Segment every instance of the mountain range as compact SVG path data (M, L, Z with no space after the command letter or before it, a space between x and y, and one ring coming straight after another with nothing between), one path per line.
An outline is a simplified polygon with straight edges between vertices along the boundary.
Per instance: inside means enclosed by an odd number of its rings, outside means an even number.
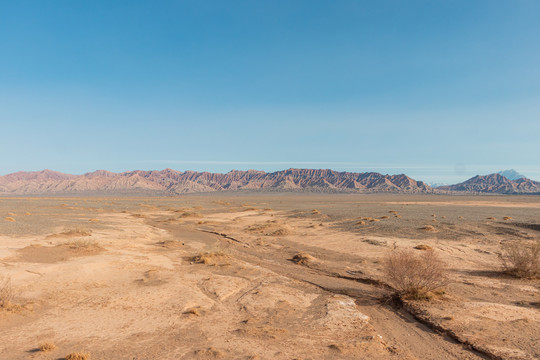
M234 170L224 174L216 173L187 171L181 172L170 169L159 171L135 171L116 173L101 170L81 175L73 175L47 170L36 172L17 172L0 177L0 194L24 194L105 193L135 193L174 194L228 190L315 191L324 192L384 192L407 193L424 193L433 191L428 185L404 175L384 175L372 172L362 173L340 172L331 170L291 169L269 173L255 170L241 171Z
M189 193L235 190L266 191L350 192L365 193L401 193L412 194L464 192L473 193L525 194L540 193L540 183L526 178L511 180L501 174L479 175L459 184L433 188L421 181L415 180L405 175L384 175L373 172L357 173L310 169L291 169L269 173L255 170L242 171L234 170L224 174L218 173L188 171L182 172L170 169L159 171L133 171L118 173L101 170L80 175L72 175L49 170L34 172L17 172L0 177L0 195L52 194L126 194L171 195Z

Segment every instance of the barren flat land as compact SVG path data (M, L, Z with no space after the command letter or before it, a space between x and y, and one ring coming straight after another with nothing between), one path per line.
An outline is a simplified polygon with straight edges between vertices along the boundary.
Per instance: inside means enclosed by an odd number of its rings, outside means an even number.
M540 359L540 281L520 279L504 274L498 255L504 243L540 240L540 196L475 196L216 193L173 197L0 197L0 274L10 297L0 309L0 359L62 359L71 353L88 353L91 359L495 359ZM383 270L383 260L394 247L420 252L430 247L449 264L450 283L428 300L393 301Z

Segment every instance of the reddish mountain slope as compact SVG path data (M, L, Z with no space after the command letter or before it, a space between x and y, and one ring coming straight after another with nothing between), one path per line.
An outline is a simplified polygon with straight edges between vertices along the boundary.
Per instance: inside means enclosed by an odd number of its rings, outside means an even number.
M437 190L485 193L512 194L525 194L540 193L540 183L526 178L522 178L515 180L510 180L503 176L497 173L493 174L483 176L478 175L464 182L458 184L446 186L438 187Z
M256 190L289 191L302 190L328 192L385 192L408 193L428 193L433 191L428 185L403 175L384 175L377 173L361 173L339 172L331 170L291 169L270 173L255 170L243 171L234 170L225 174L193 171L180 172L170 169L159 171L134 171L117 174L101 170L81 175L68 175L47 170L39 172L20 172L0 177L0 194L49 194L102 192L107 193L156 193L173 194L230 190Z

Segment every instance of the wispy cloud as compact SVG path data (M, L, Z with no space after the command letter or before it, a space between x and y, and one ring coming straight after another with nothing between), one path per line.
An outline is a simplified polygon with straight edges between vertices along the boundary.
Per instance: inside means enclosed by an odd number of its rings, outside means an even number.
M144 163L167 164L207 165L248 165L271 166L300 166L304 165L311 166L325 166L345 168L359 168L382 169L428 169L433 170L437 169L442 170L446 170L450 167L426 165L406 165L373 163L355 162L329 161L248 161L226 160L162 160L144 160L139 162Z

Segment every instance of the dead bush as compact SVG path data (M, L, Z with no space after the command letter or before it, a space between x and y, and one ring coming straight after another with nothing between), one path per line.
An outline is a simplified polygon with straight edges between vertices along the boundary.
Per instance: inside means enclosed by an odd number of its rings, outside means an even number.
M76 352L68 354L65 358L65 360L86 360L90 359L90 355L87 353L77 352Z
M502 245L502 250L499 256L503 267L506 272L514 276L521 278L536 278L540 276L540 243L536 242L532 243L520 242L511 242Z
M228 254L222 250L218 249L214 249L214 250L203 252L197 255L191 257L190 260L193 263L209 265L230 265L229 258Z
M45 352L51 351L55 349L56 349L56 345L50 342L42 342L44 343L40 343L38 349L40 350L38 351Z
M396 294L401 298L418 300L425 299L429 299L429 293L447 284L448 280L448 272L446 264L433 250L428 250L417 253L411 250L403 250L395 249L388 253L384 263L384 270L387 282L396 290Z

